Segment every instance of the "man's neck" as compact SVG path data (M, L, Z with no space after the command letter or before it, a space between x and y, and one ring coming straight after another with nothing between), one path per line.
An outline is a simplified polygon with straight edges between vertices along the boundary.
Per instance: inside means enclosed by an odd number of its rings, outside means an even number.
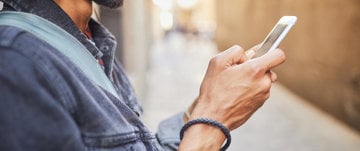
M85 32L87 28L92 12L93 8L92 9L92 4L91 0L54 0L65 12L73 21L82 32Z

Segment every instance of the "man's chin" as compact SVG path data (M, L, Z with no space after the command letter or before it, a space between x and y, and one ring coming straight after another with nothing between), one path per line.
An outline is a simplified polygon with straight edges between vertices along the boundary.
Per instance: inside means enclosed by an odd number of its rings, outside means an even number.
M121 6L122 6L123 2L123 0L91 0L98 4L109 8L117 8Z

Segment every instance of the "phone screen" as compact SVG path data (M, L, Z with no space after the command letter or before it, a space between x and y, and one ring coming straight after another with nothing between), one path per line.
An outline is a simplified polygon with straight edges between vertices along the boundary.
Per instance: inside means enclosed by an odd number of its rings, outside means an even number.
M263 55L269 51L278 47L278 46L287 33L294 24L295 23L297 18L294 16L286 16L282 17L272 30L267 36L259 48L256 52L256 55L253 57L259 57Z

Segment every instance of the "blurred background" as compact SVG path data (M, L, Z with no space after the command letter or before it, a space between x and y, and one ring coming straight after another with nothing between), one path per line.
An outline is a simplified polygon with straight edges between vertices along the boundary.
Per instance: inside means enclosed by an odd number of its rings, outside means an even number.
M167 0L125 0L123 7L118 10L111 10L100 7L100 21L107 25L118 38L119 45L118 56L124 64L144 108L144 120L152 130L156 131L159 122L174 114L181 112L196 98L201 81L205 73L209 59L217 53L228 48L234 44L238 44L247 49L261 42L279 19L285 15L296 15L299 20L280 46L287 55L287 61L275 70L279 77L279 82L273 86L270 99L247 123L233 132L234 142L229 150L277 151L282 150L318 150L335 151L342 150L351 151L360 150L360 9L360 1L356 0L271 0Z
M217 53L228 48L234 44L238 44L247 49L261 42L282 15L295 15L299 18L297 23L279 47L285 51L288 60L274 71L278 74L278 82L273 86L271 96L264 106L245 124L231 133L234 139L230 150L271 151L287 150L304 151L360 151L360 15L360 1L354 0L251 0L125 0L123 8L112 10L101 7L96 7L96 18L111 30L117 38L118 42L117 56L123 63L133 84L144 109L144 122L155 132L159 122L174 114L181 112L196 98L201 81L205 73L209 59Z

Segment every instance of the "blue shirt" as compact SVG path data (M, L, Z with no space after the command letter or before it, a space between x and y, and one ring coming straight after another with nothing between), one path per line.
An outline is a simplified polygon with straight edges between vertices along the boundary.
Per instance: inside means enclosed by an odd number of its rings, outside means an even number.
M103 26L92 20L89 24L95 45L90 42L60 7L51 0L34 0L30 2L23 0L2 0L9 5L5 5L5 10L28 12L44 18L54 23L68 32L84 45L95 58L102 58L106 74L113 83L121 99L114 97L90 81L71 61L50 45L27 32L11 26L0 26L0 142L0 150L134 150L138 151L145 150L176 150L179 143L178 132L183 123L181 113L161 123L156 136L151 133L142 122L139 117L142 111L131 86L121 66L114 56L116 44L114 36Z

